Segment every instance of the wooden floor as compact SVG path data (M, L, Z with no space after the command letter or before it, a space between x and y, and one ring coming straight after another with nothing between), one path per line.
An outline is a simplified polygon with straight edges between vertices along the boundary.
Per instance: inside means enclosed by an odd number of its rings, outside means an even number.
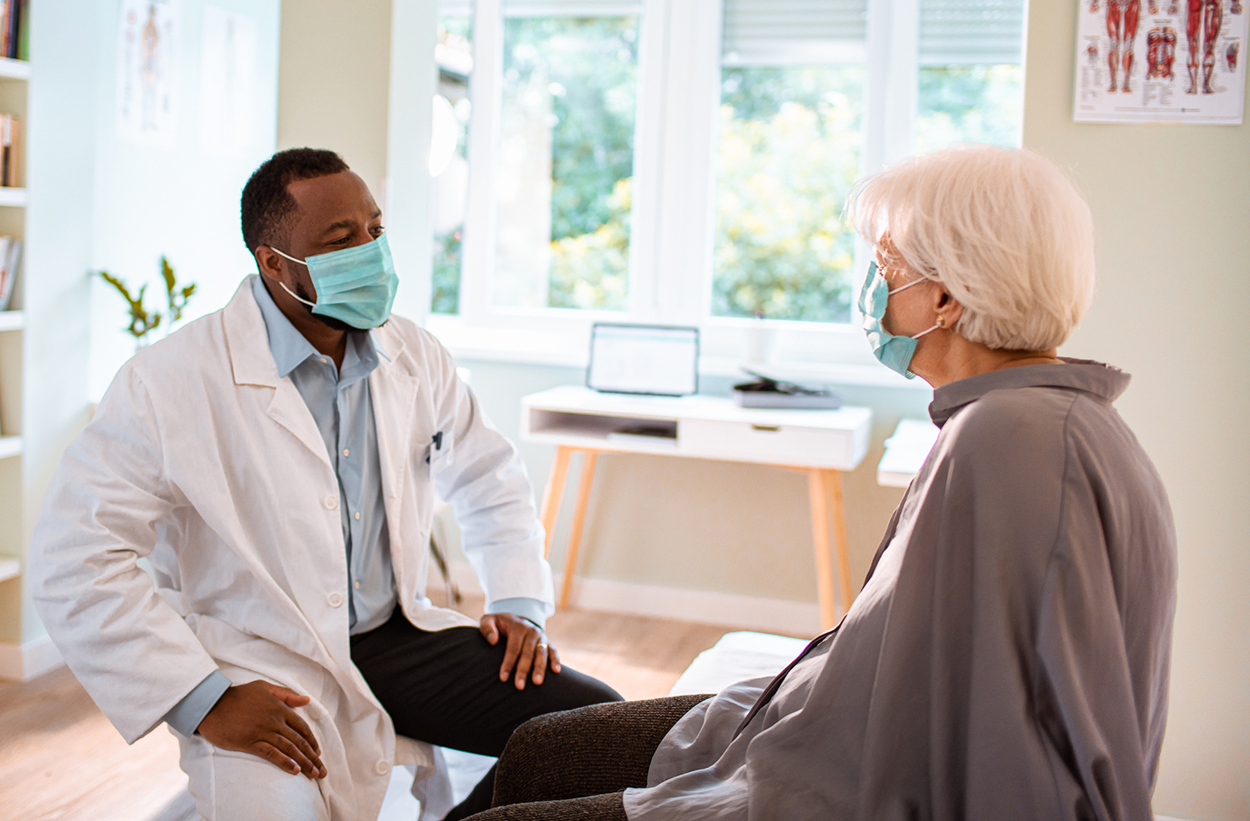
M89 819L93 821L177 821L194 816L185 791L186 779L177 766L177 742L162 726L129 748L66 668L61 668L27 683L0 682L0 817L7 821L33 821L45 819ZM664 695L696 654L711 646L728 628L599 613L568 611L556 614L547 625L552 644L558 648L565 664L604 680L630 700ZM468 601L461 609L475 616L480 615L481 601Z

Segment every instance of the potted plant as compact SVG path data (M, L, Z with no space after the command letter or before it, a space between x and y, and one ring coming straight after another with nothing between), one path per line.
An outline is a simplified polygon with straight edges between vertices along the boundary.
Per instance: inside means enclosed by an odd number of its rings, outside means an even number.
M179 288L174 269L164 255L160 258L161 271L167 298L167 311L163 314L157 311L149 311L144 304L147 283L141 286L134 294L122 279L104 270L99 272L101 277L115 288L128 305L130 324L125 330L134 337L138 349L152 342L151 333L161 326L163 318L167 320L165 334L180 320L190 298L195 293L196 285L192 283Z

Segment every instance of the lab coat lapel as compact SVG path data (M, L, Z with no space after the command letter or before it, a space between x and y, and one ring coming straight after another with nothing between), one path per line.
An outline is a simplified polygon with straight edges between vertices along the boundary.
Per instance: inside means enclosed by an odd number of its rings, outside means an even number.
M420 381L415 375L406 372L403 343L393 334L388 334L379 340L387 356L380 356L379 364L369 378L382 479L385 508L389 521L399 521L399 501L403 491L408 467L411 463L411 451Z
M225 332L235 384L272 388L274 392L267 406L267 414L279 425L288 431L326 465L331 465L325 444L305 403L290 379L280 379L269 344L263 318L252 294L249 276L241 285L223 313Z

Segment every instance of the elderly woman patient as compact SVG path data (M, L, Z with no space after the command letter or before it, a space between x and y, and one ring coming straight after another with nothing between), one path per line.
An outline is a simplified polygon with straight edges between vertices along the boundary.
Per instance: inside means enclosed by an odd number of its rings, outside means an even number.
M863 591L839 627L816 640L778 679L741 682L716 695L597 706L534 720L515 733L499 765L494 807L476 819L986 819L1148 819L1165 722L1176 572L1174 529L1165 490L1147 455L1111 404L1128 387L1129 375L1111 366L1056 355L1091 301L1095 285L1090 210L1055 165L1029 152L969 146L919 157L860 182L847 210L876 253L859 299L870 344L883 365L928 381L936 390L930 412L941 436L886 528Z

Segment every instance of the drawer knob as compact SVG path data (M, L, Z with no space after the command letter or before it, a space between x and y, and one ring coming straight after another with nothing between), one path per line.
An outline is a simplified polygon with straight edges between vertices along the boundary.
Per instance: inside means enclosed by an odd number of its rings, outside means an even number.
M751 424L751 428L756 431L773 432L779 432L782 428L778 425L773 425Z

